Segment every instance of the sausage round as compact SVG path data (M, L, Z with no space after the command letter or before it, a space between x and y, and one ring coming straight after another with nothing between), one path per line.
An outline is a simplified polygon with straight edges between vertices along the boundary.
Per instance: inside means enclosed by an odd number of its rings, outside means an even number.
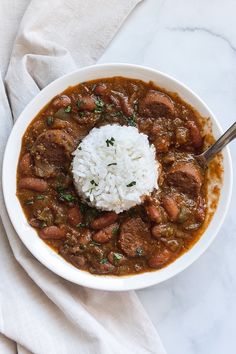
M146 255L149 246L150 236L150 232L147 224L143 222L141 218L133 218L129 219L122 224L120 229L119 244L121 249L126 255L131 257L142 256Z
M178 162L170 168L169 172L167 173L166 180L167 184L173 186L181 192L191 194L195 196L199 194L202 184L202 176L200 170L194 163L190 163Z
M161 92L153 90L149 90L146 95L141 101L139 106L139 110L140 114L147 116L152 116L153 114L158 115L164 115L167 113L171 113L173 116L175 109L174 103L172 100L169 96Z
M69 168L71 158L70 155L73 150L75 146L74 141L70 135L62 130L54 129L41 133L36 140L32 149L32 154L34 159L35 169L35 173L37 176L47 178L55 176L62 166L65 166Z

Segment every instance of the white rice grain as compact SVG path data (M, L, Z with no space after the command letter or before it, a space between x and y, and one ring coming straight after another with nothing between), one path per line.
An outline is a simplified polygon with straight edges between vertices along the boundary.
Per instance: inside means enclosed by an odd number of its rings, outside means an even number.
M136 205L141 204L144 196L150 195L154 188L158 188L157 182L158 176L158 164L155 158L155 150L154 146L149 144L148 138L144 133L139 133L137 128L117 125L107 125L99 128L94 128L90 132L83 140L74 152L74 156L72 164L72 169L75 186L79 195L91 205L99 209L110 211L114 211L119 213Z

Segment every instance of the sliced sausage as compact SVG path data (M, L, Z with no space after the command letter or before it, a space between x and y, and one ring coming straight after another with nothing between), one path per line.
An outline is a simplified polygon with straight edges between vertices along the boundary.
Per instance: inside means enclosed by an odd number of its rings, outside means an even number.
M149 218L149 219L158 224L159 223L162 221L161 214L159 210L158 210L156 206L152 205L149 205L145 207L146 212Z
M146 116L160 115L171 114L173 115L175 110L174 102L172 100L169 96L161 92L153 90L149 90L146 95L141 101L139 105L139 113Z
M122 251L128 256L132 257L141 256L145 256L147 253L150 240L150 232L147 224L143 222L141 218L133 218L129 219L123 223L120 229L119 244Z
M38 192L44 192L47 190L48 186L47 182L42 179L31 177L24 177L26 178L22 178L19 180L18 187L21 189L26 189Z
M113 235L115 234L118 227L118 224L116 223L114 223L95 233L92 238L93 238L94 241L102 244L110 241Z
M80 109L78 110L83 110L94 111L96 109L96 105L95 100L94 98L88 95L82 97L81 98L79 101L80 103L78 108Z
M62 130L53 129L40 134L36 140L32 149L32 154L34 159L35 169L35 174L40 177L46 177L44 178L54 177L61 169L63 167L69 168L71 159L70 153L74 150L75 146L74 141L70 135Z
M73 207L68 210L67 219L69 223L73 226L75 226L79 224L80 223L81 223L82 218L80 210L78 207Z
M148 261L149 266L153 268L157 268L157 269L161 267L165 264L170 261L172 254L169 250L165 249L164 249L159 252L157 252L150 257Z
M23 174L28 175L26 174L30 174L31 170L31 158L30 153L27 153L23 155L20 161L20 168Z
M199 128L195 122L193 121L188 121L187 124L187 126L189 130L191 139L191 143L195 148L199 148L202 147L203 143L203 139Z
M203 181L203 179L200 170L194 163L190 163L178 162L172 166L166 176L166 180L167 184L173 186L180 191L195 196L199 194Z
M94 230L99 230L104 228L112 224L117 220L118 216L115 212L110 212L106 214L97 218L92 221L91 226Z
M170 220L172 221L176 221L178 217L180 211L177 202L171 196L167 195L166 195L162 197L162 202L163 206L167 213Z
M108 255L108 258L109 262L115 266L121 266L125 264L127 260L127 259L124 255L118 252L111 251Z
M50 227L45 227L41 230L39 232L39 236L43 239L62 239L66 237L66 233L65 230L56 226L48 226Z
M56 97L55 97L52 102L52 106L55 108L59 109L60 108L66 107L71 104L71 99L66 95L60 95Z

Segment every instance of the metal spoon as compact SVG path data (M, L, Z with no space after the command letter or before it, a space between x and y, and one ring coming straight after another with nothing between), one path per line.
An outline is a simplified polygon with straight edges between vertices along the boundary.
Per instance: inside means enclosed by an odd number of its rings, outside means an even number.
M236 138L236 121L216 142L205 151L201 154L196 156L195 157L198 162L202 167L206 168L210 161L214 158L216 154L222 150L225 146L235 138Z

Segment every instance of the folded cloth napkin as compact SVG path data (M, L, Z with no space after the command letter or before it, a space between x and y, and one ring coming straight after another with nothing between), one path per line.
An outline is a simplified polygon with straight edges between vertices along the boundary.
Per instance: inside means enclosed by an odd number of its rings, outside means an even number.
M95 353L140 354L151 353L164 354L164 350L157 333L134 292L112 293L87 289L68 282L48 270L33 257L20 241L12 226L5 209L1 192L0 206L2 222L0 226L0 268L0 353L22 353L52 354ZM23 17L14 44L5 81L8 98L2 81L0 81L0 151L2 157L5 144L13 123L28 102L45 86L54 79L79 67L94 63L104 50L124 20L140 0L31 0ZM2 0L1 4L9 7L15 4L14 0Z

